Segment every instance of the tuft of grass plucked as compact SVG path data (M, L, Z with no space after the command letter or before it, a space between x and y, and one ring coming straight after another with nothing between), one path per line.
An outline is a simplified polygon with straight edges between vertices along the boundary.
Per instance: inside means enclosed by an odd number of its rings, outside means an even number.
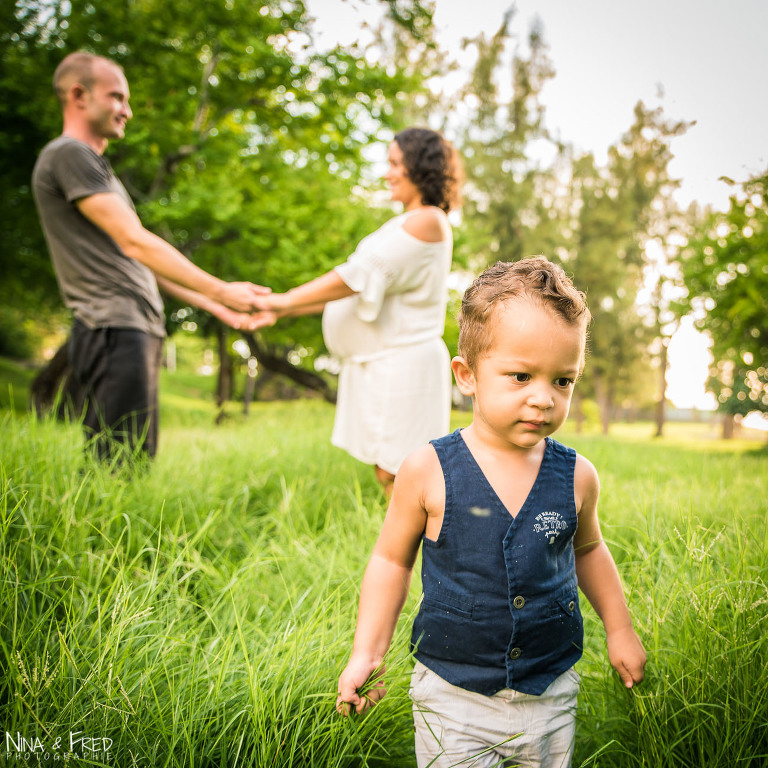
M248 420L233 411L220 427L213 427L211 403L171 394L164 398L160 453L151 467L104 468L83 456L79 428L8 411L0 418L0 731L41 739L47 747L71 732L111 740L110 751L89 756L93 766L414 766L407 641L419 593L418 574L387 661L387 695L369 714L344 718L335 713L336 682L351 650L360 580L383 519L384 502L370 470L328 445L333 409L319 400L253 405ZM759 766L768 761L768 635L766 475L765 455L743 449L564 433L560 437L593 461L600 473L602 530L620 568L635 621L650 656L645 682L628 692L610 670L598 619L586 609L587 648L577 668L582 677L575 766Z

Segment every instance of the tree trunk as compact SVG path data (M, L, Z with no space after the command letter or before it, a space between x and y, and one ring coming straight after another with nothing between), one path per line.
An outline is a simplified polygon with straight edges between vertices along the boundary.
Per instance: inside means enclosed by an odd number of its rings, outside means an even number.
M609 387L606 384L602 374L595 375L595 395L599 406L602 429L602 434L607 435L609 431L611 416L611 400Z
M253 400L256 386L256 376L249 370L245 380L243 400L243 415L248 416L250 405Z
M251 355L257 359L259 366L274 373L283 375L300 385L320 392L326 401L335 404L337 394L322 377L310 371L294 366L286 360L270 353L266 347L259 342L253 333L242 332L242 336L249 345Z
M728 440L729 439L733 439L735 434L735 421L734 414L724 412L722 422L722 439Z
M655 437L662 438L665 421L666 387L667 389L666 375L668 364L668 347L662 342L662 350L660 358L659 394L657 399L655 416L656 426Z
M575 395L574 402L575 409L574 407L576 430L577 434L582 434L585 419L583 411L583 398L580 393Z
M228 349L228 328L221 323L217 323L217 341L219 361L219 369L217 379L216 402L218 413L216 419L217 424L221 423L224 417L224 407L226 402L230 399L232 390L232 363Z

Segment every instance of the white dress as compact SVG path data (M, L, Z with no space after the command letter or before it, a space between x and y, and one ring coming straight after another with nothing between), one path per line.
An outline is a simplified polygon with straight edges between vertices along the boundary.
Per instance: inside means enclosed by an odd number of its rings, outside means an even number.
M334 269L356 295L328 303L323 314L323 333L328 350L342 362L332 443L357 459L395 474L404 458L414 449L449 432L451 393L450 355L442 339L447 301L447 282L452 256L452 240L449 226L447 240L427 243L407 233L402 226L412 211L394 217L362 241L347 261Z

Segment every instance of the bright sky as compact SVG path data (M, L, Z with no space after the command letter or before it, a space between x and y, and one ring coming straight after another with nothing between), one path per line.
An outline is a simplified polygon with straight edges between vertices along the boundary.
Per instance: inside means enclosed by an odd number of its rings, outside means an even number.
M672 141L671 175L683 181L677 197L683 206L694 200L726 209L730 187L717 179L724 175L739 181L768 169L768 153L765 135L768 118L765 78L768 67L768 46L764 40L768 24L767 0L645 0L643 4L606 0L437 0L435 18L439 42L467 66L471 66L471 54L461 52L460 40L483 32L491 36L498 28L505 12L513 3L517 10L510 29L523 41L535 16L540 19L556 73L542 92L548 129L580 150L592 151L601 163L609 146L617 141L633 122L633 107L640 98L650 107L662 106L668 119L697 122L686 134ZM708 358L706 340L686 325L681 329L670 350L669 398L680 407L713 407L711 396L705 396L703 383ZM317 19L317 42L322 46L353 41L361 35L362 22L381 4L375 0L353 4L344 0L305 0L309 10Z

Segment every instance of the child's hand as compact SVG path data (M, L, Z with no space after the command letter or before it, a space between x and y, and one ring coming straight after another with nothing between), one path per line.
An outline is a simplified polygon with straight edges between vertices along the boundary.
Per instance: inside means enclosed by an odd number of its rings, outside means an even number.
M361 714L367 709L375 705L386 693L382 677L386 667L382 664L377 666L366 660L353 657L341 675L339 681L339 690L336 705L337 712L347 717L353 709L357 714Z
M618 673L622 681L627 688L632 688L635 683L641 682L644 676L644 669L646 662L646 653L641 641L632 627L628 626L609 633L606 638L610 663Z

